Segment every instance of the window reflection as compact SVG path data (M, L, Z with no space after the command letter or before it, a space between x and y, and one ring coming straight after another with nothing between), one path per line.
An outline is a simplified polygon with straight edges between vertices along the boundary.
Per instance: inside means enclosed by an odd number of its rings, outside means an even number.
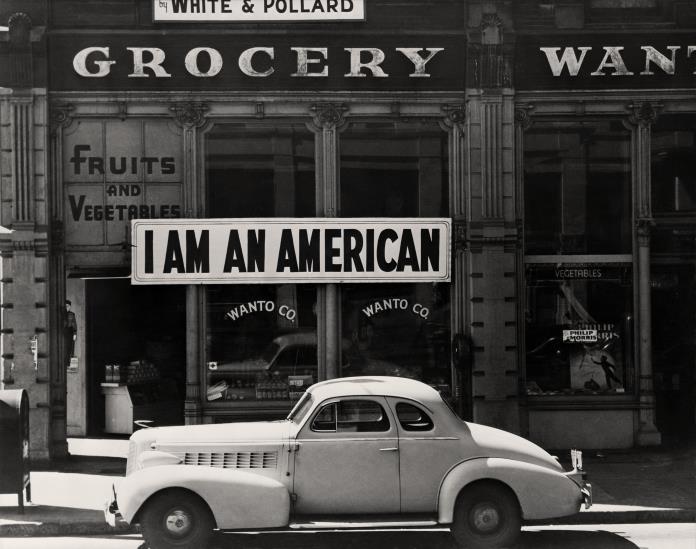
M449 284L362 284L342 285L343 375L394 375L420 379L450 394L451 380L450 357L450 297ZM434 121L354 122L341 135L341 215L348 217L448 217L448 136Z
M656 213L696 212L696 115L686 115L669 115L661 116L652 131L652 206Z
M206 373L208 385L207 401L232 400L281 401L298 399L306 387L317 380L316 286L291 284L265 285L213 285L206 288ZM302 124L220 124L206 135L207 216L213 218L285 217L313 217L315 204L314 135Z
M631 198L630 133L618 122L586 122L581 125L561 126L529 130L524 137L524 158L525 240L526 254L589 254L626 253L631 251Z
M345 217L435 217L448 215L447 172L448 167L447 144L447 134L441 130L435 122L373 122L369 123L353 123L341 136L341 215Z

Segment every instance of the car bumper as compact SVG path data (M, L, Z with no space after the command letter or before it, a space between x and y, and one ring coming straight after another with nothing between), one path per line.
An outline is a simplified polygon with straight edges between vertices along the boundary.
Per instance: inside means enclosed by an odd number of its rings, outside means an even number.
M112 486L113 497L110 498L105 502L103 511L105 520L110 526L115 528L121 524L126 524L120 512L119 511L116 496L115 487Z
M581 488L581 492L583 500L584 505L586 510L592 506L592 487L591 483L584 482Z

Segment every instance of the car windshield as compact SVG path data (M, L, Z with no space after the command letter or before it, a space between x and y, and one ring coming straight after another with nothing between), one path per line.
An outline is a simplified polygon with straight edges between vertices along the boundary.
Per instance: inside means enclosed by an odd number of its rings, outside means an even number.
M290 412L287 419L294 422L298 424L302 421L307 414L311 407L313 403L313 398L310 392L305 392L297 403Z
M279 349L279 345L275 342L271 342L265 349L262 354L260 358L269 365L277 353Z

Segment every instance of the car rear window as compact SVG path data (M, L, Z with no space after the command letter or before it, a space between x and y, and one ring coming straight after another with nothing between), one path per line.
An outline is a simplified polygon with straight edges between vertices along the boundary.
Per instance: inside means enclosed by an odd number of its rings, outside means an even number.
M429 416L417 406L411 404L400 402L396 406L397 417L402 428L407 431L429 431L433 429L434 425Z

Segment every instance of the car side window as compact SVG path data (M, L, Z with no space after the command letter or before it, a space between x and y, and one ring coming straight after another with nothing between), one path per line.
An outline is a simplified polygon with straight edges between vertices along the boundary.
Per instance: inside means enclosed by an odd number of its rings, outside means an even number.
M349 432L384 432L390 430L390 422L384 409L379 403L368 400L346 400L329 404L323 407L313 420L311 427L313 431L342 433Z
M434 428L434 424L428 415L418 407L411 404L401 402L396 404L396 411L398 420L402 428L406 431L429 431Z

